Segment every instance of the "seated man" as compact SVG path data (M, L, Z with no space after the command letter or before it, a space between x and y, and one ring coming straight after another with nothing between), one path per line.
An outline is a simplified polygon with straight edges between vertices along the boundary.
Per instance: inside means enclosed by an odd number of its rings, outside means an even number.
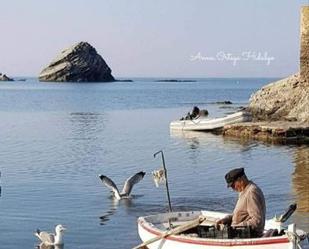
M196 106L194 106L192 112L190 113L189 111L185 117L180 119L181 120L191 120L199 117L200 109Z
M196 119L200 117L204 117L208 116L208 111L206 109L202 110L201 110L196 106L194 106L192 112L190 113L189 111L185 118L180 119L182 120L189 120Z
M266 210L264 196L260 188L253 182L248 180L246 176L243 168L238 168L232 170L225 175L226 182L228 187L232 187L233 190L240 193L237 202L232 215L229 215L221 219L216 222L218 228L220 224L229 225L235 228L244 226L250 228L251 237L262 237L265 223L265 216Z
M193 119L199 117L200 109L196 106L194 106L191 114L190 119Z

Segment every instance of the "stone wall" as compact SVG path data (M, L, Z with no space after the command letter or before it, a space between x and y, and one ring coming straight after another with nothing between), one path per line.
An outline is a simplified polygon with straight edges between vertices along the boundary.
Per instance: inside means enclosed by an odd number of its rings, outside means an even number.
M301 35L300 48L300 73L301 79L299 80L309 82L309 6L303 6L301 10L301 24L300 31Z

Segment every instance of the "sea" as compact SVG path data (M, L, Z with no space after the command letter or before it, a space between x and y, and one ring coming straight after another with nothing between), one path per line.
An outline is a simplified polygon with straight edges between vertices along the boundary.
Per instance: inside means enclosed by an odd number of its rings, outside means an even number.
M133 82L95 83L43 83L34 78L25 78L20 81L0 82L0 184L1 188L0 205L0 249L28 249L39 248L39 241L34 235L35 229L52 232L57 224L61 224L67 228L64 235L64 249L129 249L141 243L137 229L137 217L169 211L165 185L155 186L151 172L162 167L161 155L154 157L155 152L162 150L165 158L172 210L210 210L231 212L239 195L226 187L224 176L230 169L244 167L248 177L260 186L264 193L267 207L267 219L280 215L293 203L297 203L297 209L288 221L296 223L298 228L309 232L309 145L278 145L249 140L241 140L203 132L174 132L169 129L170 122L186 115L194 106L209 110L209 117L220 117L235 112L248 104L250 96L264 85L277 80L266 78L211 78L195 79L190 83L188 78L178 82L160 82L158 78L133 78ZM121 190L126 179L140 171L146 172L145 178L133 187L131 199L118 201L111 197L111 191L98 179L100 174L110 177ZM223 104L226 100L233 104Z

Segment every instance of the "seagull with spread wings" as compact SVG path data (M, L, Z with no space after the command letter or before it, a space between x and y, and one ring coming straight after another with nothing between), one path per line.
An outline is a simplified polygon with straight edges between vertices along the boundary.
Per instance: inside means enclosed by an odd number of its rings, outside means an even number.
M129 198L131 192L134 185L141 181L146 173L142 171L141 171L130 177L126 180L123 188L121 192L120 193L116 185L111 179L104 175L99 175L99 177L104 184L112 191L116 199L120 200L124 198Z

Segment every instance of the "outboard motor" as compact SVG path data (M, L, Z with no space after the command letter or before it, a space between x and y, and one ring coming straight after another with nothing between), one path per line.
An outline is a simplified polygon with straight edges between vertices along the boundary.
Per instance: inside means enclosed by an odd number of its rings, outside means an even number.
M293 204L291 204L288 209L287 209L283 215L281 215L278 221L283 223L288 220L288 219L294 212L297 208L297 204L295 203Z

